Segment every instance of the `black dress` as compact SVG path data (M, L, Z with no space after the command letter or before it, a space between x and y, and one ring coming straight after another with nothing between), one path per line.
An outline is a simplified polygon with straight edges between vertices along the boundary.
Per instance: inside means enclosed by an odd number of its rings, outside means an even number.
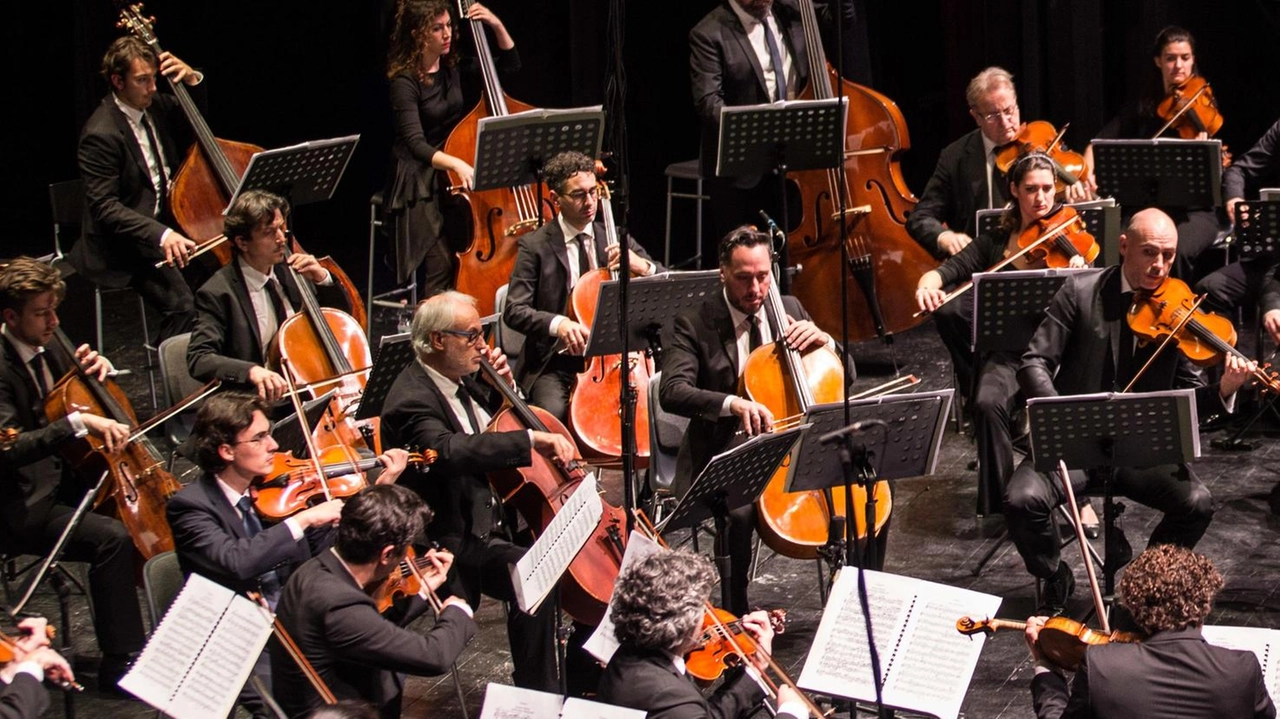
M440 150L457 123L479 102L482 86L479 62L473 58L464 58L454 67L442 66L439 72L428 74L429 84L422 83L414 73L402 73L391 79L390 97L394 126L394 140L385 198L386 223L395 249L397 282L406 282L421 263L426 272L421 294L428 296L453 285L453 251L444 237L444 220L440 200L447 180L431 166L431 157ZM503 74L519 70L520 63L517 50L494 49L495 66ZM470 163L474 158L460 158Z

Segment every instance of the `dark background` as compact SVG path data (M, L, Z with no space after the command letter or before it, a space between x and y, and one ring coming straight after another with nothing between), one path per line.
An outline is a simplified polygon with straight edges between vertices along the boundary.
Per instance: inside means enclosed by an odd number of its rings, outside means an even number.
M1072 123L1067 139L1078 149L1145 82L1152 81L1151 42L1164 24L1179 23L1196 34L1201 71L1212 83L1227 121L1220 135L1236 153L1245 151L1280 113L1275 80L1280 69L1280 4L1274 0L1203 1L993 0L986 2L860 0L862 29L868 38L873 86L897 102L908 123L912 146L901 158L909 188L920 193L943 145L973 127L962 96L966 81L981 68L998 63L1014 73L1024 118ZM353 2L152 0L145 10L157 18L156 32L162 46L207 73L207 122L218 137L272 147L355 133L363 137L335 200L298 209L293 222L302 242L314 253L332 253L354 278L364 276L369 196L382 186L390 137L383 65L393 3L388 0ZM51 239L47 184L76 177L75 152L79 128L107 88L96 72L103 49L116 34L113 6L106 0L46 0L7 5L4 31L10 96L5 113L11 139L3 162L6 253L48 253ZM697 156L697 131L689 94L687 32L714 4L713 0L626 2L625 58L632 197L631 231L653 251L661 252L666 164ZM504 84L508 95L538 107L567 107L603 102L608 49L605 0L490 0L519 46L524 69ZM674 255L684 256L693 238L687 223L677 227ZM454 47L473 51L466 32Z

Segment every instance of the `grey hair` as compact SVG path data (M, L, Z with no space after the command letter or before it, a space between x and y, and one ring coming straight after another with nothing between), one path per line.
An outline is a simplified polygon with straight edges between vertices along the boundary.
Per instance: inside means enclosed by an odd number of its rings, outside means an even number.
M679 653L701 625L703 613L715 576L712 566L705 558L685 550L671 550L650 556L632 566L619 577L612 600L612 615L617 641L641 649L658 650Z
M476 307L476 298L457 291L451 290L442 292L420 302L417 307L412 318L410 331L414 352L420 360L436 351L431 347L430 336L432 332L451 329L456 319L456 312L459 307Z
M1013 83L1013 76L1006 70L997 66L992 66L981 71L970 81L966 89L966 101L969 107L976 109L978 103L989 93L1000 87L1008 87L1014 94L1016 101L1016 89Z

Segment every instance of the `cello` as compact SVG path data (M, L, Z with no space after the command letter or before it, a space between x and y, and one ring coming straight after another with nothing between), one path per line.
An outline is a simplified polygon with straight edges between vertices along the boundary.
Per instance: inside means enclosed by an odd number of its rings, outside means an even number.
M457 255L459 261L455 282L456 290L476 298L478 311L483 315L493 314L496 291L509 280L517 254L519 237L539 225L541 216L540 198L532 185L481 191L464 191L460 177L450 171L450 182L454 192L462 194L470 212L471 226L469 247ZM535 108L506 96L502 89L482 22L469 19L484 82L483 98L450 133L443 147L444 152L455 157L475 158L479 121L486 117L498 117ZM460 16L465 19L472 0L458 0Z
M857 282L863 293L848 294L849 342L888 337L916 326L923 321L913 315L911 298L905 295L918 277L937 265L929 253L906 233L905 221L917 201L902 177L898 157L911 146L906 123L895 102L874 90L840 78L835 69L827 62L811 0L799 0L808 58L810 82L800 99L832 99L839 92L849 100L844 139L844 168L790 173L789 178L797 185L802 202L800 222L794 230L788 229L787 245L790 261L803 267L791 290L812 314L814 321L827 332L839 333L843 308L830 297L846 271ZM843 268L842 243L849 248L850 267ZM845 237L841 237L840 207L845 207ZM883 302L879 296L880 289L887 292Z

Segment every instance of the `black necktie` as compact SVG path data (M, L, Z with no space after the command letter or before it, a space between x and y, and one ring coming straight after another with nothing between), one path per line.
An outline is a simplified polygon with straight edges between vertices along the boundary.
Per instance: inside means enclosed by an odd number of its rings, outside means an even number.
M480 424L468 392L464 386L460 384L457 391L456 396L461 403L463 407L470 425L472 434L478 434L480 431Z
M267 281L266 286L268 297L276 316L277 326L285 321L288 317L288 313L286 308L288 304L283 294L282 288L276 277L270 277Z
M241 511L243 526L247 537L251 539L263 531L263 526L256 514L252 499L246 495L241 497L236 506ZM278 575L274 569L259 576L259 581L262 593L267 600L273 606L280 593L280 585Z
M778 44L767 20L762 20L765 39L775 77L777 92L777 101L787 100L786 74Z
M763 344L762 335L758 315L752 315L748 317L749 325L749 351L753 351L758 348Z
M580 233L575 238L578 244L578 258L579 278L588 274L591 270L591 265L586 242L590 241L590 236L586 233Z
M161 201L167 193L167 179L164 167L163 159L159 149L159 144L151 124L144 112L141 119L141 123L145 131L153 158L156 162L160 180L160 187L156 189L158 197Z
M45 371L46 362L43 352L38 352L32 358L29 363L35 378L36 386L42 399L48 395L49 389L48 385L45 379Z

